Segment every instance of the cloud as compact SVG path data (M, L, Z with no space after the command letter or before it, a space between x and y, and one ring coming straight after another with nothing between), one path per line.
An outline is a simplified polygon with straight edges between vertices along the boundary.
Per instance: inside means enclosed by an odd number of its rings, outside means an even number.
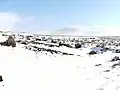
M56 16L54 15L50 16L46 16L41 19L41 18L36 17L32 16L28 16L21 14L13 12L0 12L0 30L5 31L13 31L28 32L32 32L44 34L49 34L50 31L48 31L52 28L53 30L56 19Z
M12 13L0 12L0 28L5 30L6 29L11 29L9 30L14 29L16 23L20 21L21 18L16 14Z
M35 18L36 17L30 16L20 15L20 14L12 12L0 12L0 29L3 30L18 31L38 31L40 28L39 24Z
M100 25L90 26L75 25L71 26L70 26L67 28L57 30L51 34L58 34L67 35L71 35L86 36L120 36L120 26L104 26Z

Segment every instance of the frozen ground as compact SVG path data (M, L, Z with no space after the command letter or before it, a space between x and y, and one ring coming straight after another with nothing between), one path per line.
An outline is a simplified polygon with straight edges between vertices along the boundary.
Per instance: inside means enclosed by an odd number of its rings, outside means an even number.
M103 54L98 54L90 56L86 54L89 50L84 48L83 50L79 50L80 54L82 54L82 56L78 56L72 55L73 56L68 55L50 54L51 53L46 54L42 53L37 53L37 54L33 51L28 50L21 47L18 43L16 48L15 48L3 46L0 46L0 75L2 75L4 81L0 83L1 84L0 89L1 90L120 90L120 67L116 65L116 68L110 68L113 64L118 62L119 61L111 62L109 61L115 56L120 56L120 54L113 53L110 51L106 52ZM65 51L72 52L76 53L74 49L70 49L63 47L62 46L60 50L64 50ZM107 73L106 69L107 70L109 71Z

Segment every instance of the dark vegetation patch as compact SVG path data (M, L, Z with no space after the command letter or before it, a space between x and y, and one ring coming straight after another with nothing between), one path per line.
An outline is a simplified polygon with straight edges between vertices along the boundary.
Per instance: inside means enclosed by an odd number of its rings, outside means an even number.
M120 50L116 49L118 50L115 50L116 53L120 53Z
M119 63L113 64L112 67L113 68L117 67L115 66L120 66L120 61Z
M116 61L120 61L120 58L118 56L114 56L116 57L112 58L111 62Z
M59 48L61 46L65 46L70 48L74 48L69 44L65 44L60 42L59 44Z
M97 54L97 52L96 51L92 51L87 54L92 55Z
M58 45L54 45L49 43L49 44L38 42L32 41L28 43L36 44L43 45L51 47L60 47Z
M37 41L43 41L39 38L34 39Z
M21 44L27 45L28 44L27 41L21 41Z
M50 49L42 48L36 46L32 46L30 47L26 47L26 49L31 50L37 52L43 51L50 52L52 54L56 53L56 54L69 55L74 55L74 54L63 52L55 50ZM81 55L76 55L79 56Z
M106 70L103 72L110 72L110 70Z
M103 64L97 64L94 66L101 66Z

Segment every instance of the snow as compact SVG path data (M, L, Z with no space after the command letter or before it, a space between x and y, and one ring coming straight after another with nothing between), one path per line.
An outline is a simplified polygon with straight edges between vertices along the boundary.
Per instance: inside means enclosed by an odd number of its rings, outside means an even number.
M113 53L110 51L108 51L102 54L98 54L91 56L90 56L86 53L90 53L91 47L83 48L79 49L75 49L62 46L63 47L49 47L42 45L39 47L50 48L54 50L57 50L76 54L72 56L63 55L63 56L55 54L49 54L51 53L46 54L42 52L37 53L23 48L22 49L23 45L17 43L17 47L13 48L12 47L0 46L0 56L1 54L0 63L0 74L1 76L2 74L4 82L0 82L0 90L120 90L120 76L119 71L120 67L119 66L113 69L110 67L118 61L112 62L109 61L115 56L120 56L120 54L118 53ZM0 41L4 40L7 38L1 36L2 39ZM102 64L99 66L94 66L97 64ZM103 72L107 70L111 70L108 72ZM76 55L77 55L80 54L80 56L74 56ZM38 46L40 45L35 45Z
M49 58L51 57L45 55L39 56L39 59L36 59L35 54L34 52L30 51L20 48L16 48L12 49L11 47L0 47L0 53L1 57L0 62L0 71L1 75L3 75L4 80L3 84L6 86L2 87L0 87L4 90L97 90L95 89L100 87L98 86L102 83L106 83L108 81L103 80L100 77L99 72L97 68L93 68L93 64L94 66L96 60L92 60L97 57L84 57L62 56L58 56L53 58ZM115 88L116 86L115 82L113 85L110 81L110 85L111 83ZM108 89L107 87L105 90L109 90ZM109 89L110 90L116 90L114 89ZM76 67L79 66L79 68Z
M7 38L2 36L0 33L0 42L2 42L6 40Z

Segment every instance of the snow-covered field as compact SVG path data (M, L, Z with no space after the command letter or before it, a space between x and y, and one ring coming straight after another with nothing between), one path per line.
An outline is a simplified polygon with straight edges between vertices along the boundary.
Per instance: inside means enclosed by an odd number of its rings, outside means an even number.
M118 53L112 52L115 50L116 44L120 44L118 39L118 43L113 42L110 46L107 44L113 41L113 39L106 39L102 41L106 44L106 48L108 45L110 48L109 50L101 52L98 48L94 48L95 46L99 44L101 45L101 41L99 41L103 39L96 38L92 42L89 38L88 40L78 37L71 37L66 39L66 37L57 37L57 36L52 38L52 36L30 37L29 41L25 39L25 36L20 36L16 35L16 41L21 40L27 43L22 44L18 42L16 47L15 48L4 46L0 46L0 74L3 78L3 82L0 82L0 90L120 90L120 59L116 59L115 61L110 61L116 56L120 57L120 53ZM80 48L75 48L74 45L77 42L82 42L79 40L81 40L85 41ZM98 54L91 55L87 54L92 50L96 51L93 49L96 49L97 53ZM68 44L72 46L64 46L66 45L59 46L59 41L60 41ZM0 41L4 41L8 37L0 35ZM56 43L52 43L53 41L51 42L52 39L56 41ZM37 38L41 39L41 40L36 40L36 38ZM59 39L61 40L56 40Z

